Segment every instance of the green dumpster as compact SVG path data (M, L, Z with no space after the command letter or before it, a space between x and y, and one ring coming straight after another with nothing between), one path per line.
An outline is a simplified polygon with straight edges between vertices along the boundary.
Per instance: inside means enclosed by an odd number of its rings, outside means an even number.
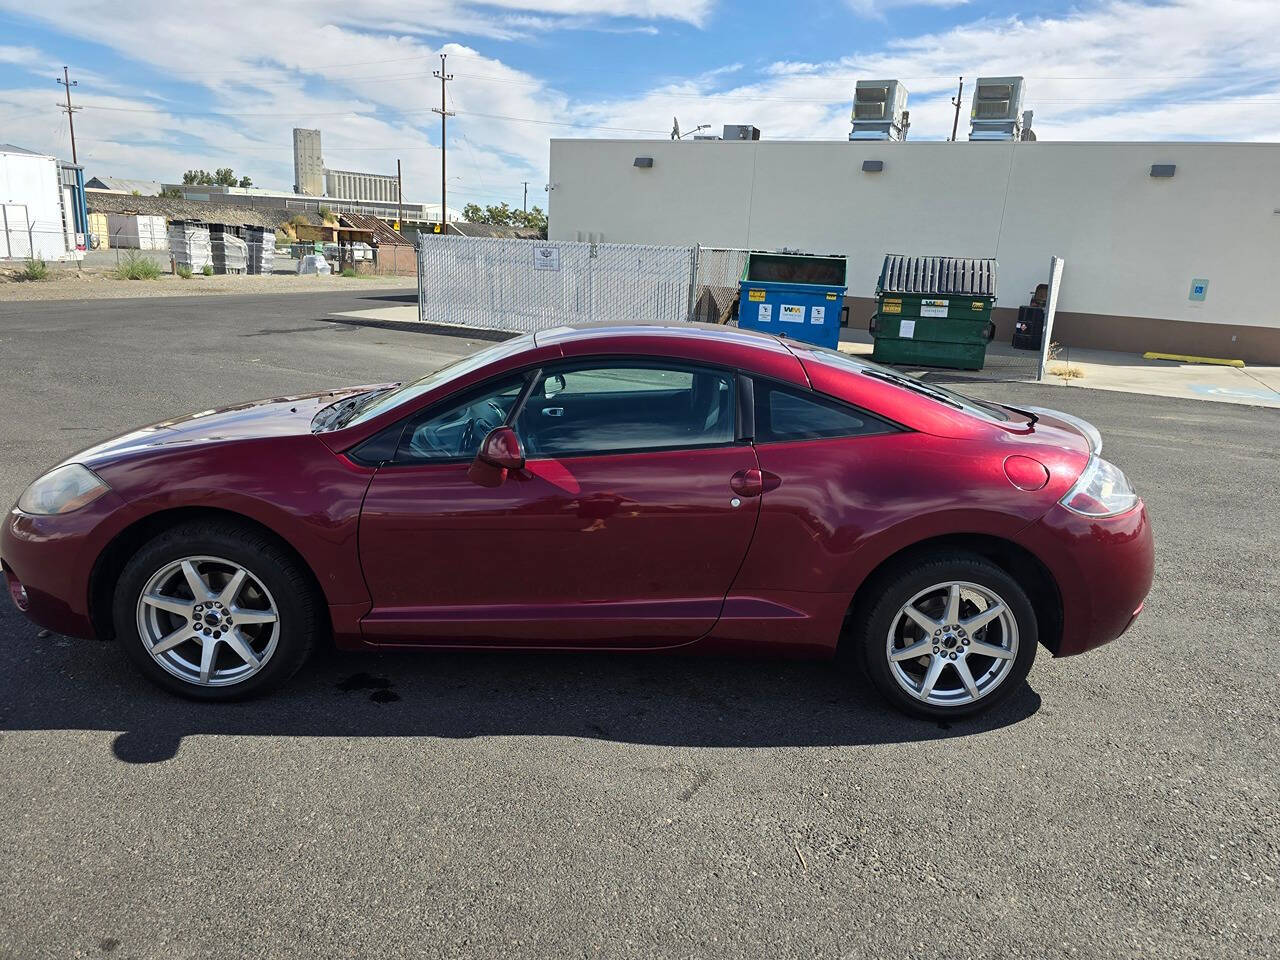
M975 370L984 367L986 347L995 333L991 315L996 299L996 260L890 255L885 258L876 292L877 306L869 327L874 339L873 360L889 364Z

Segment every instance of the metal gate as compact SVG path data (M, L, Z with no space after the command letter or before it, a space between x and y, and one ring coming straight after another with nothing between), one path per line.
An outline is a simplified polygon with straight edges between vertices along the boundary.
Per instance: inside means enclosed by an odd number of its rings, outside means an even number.
M688 247L576 242L534 242L519 239L423 236L419 248L419 319L425 322L516 332L531 332L568 324L605 321L651 321L684 322L688 319L693 270L693 250Z
M740 280L744 272L749 250L737 248L716 248L699 246L694 250L695 266L691 300L690 319L697 322L718 323L727 320L727 312L738 294Z

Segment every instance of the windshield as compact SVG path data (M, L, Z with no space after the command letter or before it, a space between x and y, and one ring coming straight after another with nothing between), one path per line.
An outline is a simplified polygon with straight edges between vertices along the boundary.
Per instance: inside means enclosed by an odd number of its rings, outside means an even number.
M356 425L365 422L437 388L466 375L494 361L523 351L533 346L533 334L527 334L503 342L449 363L414 381L405 383L393 389L361 398L356 406L340 415L333 424L334 428Z
M926 396L975 416L1006 422L1011 419L1007 411L998 405L973 399L939 384L925 382L915 377L864 359L840 351L823 348L813 348L809 356L818 361L836 367L876 378Z

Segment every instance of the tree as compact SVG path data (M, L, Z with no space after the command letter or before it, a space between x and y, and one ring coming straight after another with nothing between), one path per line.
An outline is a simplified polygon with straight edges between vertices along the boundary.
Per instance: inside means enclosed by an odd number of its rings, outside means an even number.
M483 209L477 204L469 203L464 206L463 217L468 222L537 229L544 238L547 233L548 222L546 214L536 205L529 211L512 208L506 202L495 205L490 205Z
M210 187L214 186L229 187L252 187L254 182L247 177L236 178L236 172L229 167L220 167L212 173L207 170L189 170L182 175L182 181L185 186L193 186Z
M159 196L163 198L182 199L182 192L175 186L166 186L161 189ZM183 183L186 183L185 178Z

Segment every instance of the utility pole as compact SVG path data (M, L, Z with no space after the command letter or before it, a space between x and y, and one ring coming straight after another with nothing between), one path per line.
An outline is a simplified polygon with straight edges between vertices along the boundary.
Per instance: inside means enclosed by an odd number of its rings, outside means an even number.
M403 227L403 195L402 184L401 161L398 157L397 160L397 232L402 231Z
M73 163L78 163L74 130L73 113L83 108L72 106L71 95L71 86L78 86L78 81L70 81L68 67L64 65L64 78L56 82L66 87L66 106L59 105L62 110L67 113L69 125L72 155Z
M431 112L437 112L441 118L441 234L447 234L446 169L447 142L446 137L446 129L447 117L455 114L446 109L446 84L453 79L452 75L446 73L446 54L440 53L441 66L439 71L433 71L433 76L439 79L441 83L441 104L439 109L433 108Z
M957 95L951 101L955 109L952 134L950 139L954 142L957 138L958 122L960 110L962 104L963 86L963 77L959 77L959 86Z
M523 181L524 194L523 207L525 213L529 212L528 211L528 204L527 200L528 192L528 181Z

